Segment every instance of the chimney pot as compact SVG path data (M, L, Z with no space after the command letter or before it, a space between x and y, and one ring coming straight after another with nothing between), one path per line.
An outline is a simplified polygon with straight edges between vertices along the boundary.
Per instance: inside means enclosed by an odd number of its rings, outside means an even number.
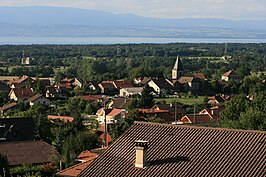
M147 160L147 153L148 145L148 141L138 140L136 141L135 142L136 157L135 166L137 168L144 168L145 164L146 166Z

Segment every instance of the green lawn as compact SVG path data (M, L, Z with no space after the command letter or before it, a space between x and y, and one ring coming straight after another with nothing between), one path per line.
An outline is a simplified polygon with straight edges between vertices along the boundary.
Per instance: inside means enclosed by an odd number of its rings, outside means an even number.
M203 103L205 96L198 96L198 98L188 98L184 97L180 98L155 98L155 102L157 102L165 100L168 104L173 102L176 101L182 103L186 105L201 104Z

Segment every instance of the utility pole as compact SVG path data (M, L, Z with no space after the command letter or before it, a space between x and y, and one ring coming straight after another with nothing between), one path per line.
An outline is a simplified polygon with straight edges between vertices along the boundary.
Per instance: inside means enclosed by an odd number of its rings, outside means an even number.
M194 110L193 123L195 123L195 116L196 108L196 104L194 104Z
M106 105L104 101L104 147L107 147L107 129L106 116Z
M177 115L177 111L176 113L177 104L175 99L175 125L177 122L177 117L176 119Z

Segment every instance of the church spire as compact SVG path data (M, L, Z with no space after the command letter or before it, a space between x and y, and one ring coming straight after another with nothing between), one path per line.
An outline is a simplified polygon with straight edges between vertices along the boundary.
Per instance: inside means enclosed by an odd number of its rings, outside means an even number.
M181 76L183 71L181 70L183 70L181 64L180 58L181 57L177 56L176 61L172 70L172 79L177 79Z

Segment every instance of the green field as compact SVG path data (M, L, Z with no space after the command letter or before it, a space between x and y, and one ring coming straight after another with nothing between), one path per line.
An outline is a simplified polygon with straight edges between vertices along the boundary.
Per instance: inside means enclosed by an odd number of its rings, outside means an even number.
M204 100L205 96L199 96L196 98L189 98L185 97L179 98L155 98L155 102L160 102L164 100L165 100L167 104L172 103L175 101L176 101L183 104L188 105L198 104L202 104Z

